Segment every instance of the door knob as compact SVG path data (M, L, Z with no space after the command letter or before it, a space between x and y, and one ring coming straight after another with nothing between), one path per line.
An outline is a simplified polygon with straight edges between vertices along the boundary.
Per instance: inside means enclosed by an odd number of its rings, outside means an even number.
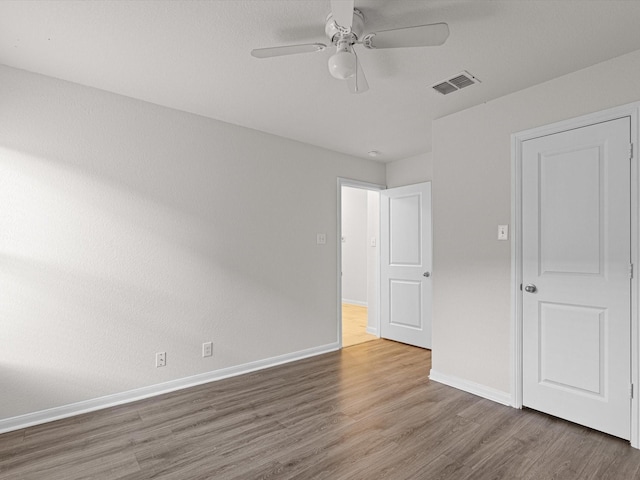
M534 293L537 291L537 287L533 284L529 284L525 286L524 290L529 293Z
M423 273L423 276L428 278L429 276L430 278L430 272L427 271Z

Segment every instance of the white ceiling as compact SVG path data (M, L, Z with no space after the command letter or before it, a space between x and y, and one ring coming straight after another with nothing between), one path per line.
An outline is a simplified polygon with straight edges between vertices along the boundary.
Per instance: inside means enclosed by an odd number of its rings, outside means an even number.
M371 149L381 151L380 161L391 161L431 150L431 120L640 48L640 1L627 0L471 1L441 0L356 0L356 5L365 15L365 32L445 21L452 34L442 47L357 51L371 89L360 95L349 94L345 83L329 76L326 63L332 51L256 60L249 54L253 48L326 41L323 23L331 8L328 0L98 1L6 1L0 1L0 63L225 121L364 158ZM483 82L445 97L435 92L429 86L467 69ZM614 79L602 88L616 88Z

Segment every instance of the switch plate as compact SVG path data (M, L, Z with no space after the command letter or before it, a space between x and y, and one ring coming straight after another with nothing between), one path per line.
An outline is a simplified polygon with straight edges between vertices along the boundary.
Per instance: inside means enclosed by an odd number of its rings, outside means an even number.
M202 357L211 357L212 355L212 342L206 342L202 344Z
M377 241L376 237L371 237L370 244L371 247L376 247L377 245Z
M498 225L498 240L508 240L509 234L509 226L507 225Z
M156 367L162 367L166 366L166 352L160 352L156 353Z
M317 243L318 245L322 245L326 244L326 234L322 233L318 233L317 236Z

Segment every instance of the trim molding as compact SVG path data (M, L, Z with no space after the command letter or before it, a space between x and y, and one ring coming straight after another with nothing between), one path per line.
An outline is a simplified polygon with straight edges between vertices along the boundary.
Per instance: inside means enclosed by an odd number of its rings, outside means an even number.
M429 375L430 380L473 394L492 401L508 406L512 406L512 398L510 394L493 388L463 379L438 372L432 369Z
M132 402L159 395L256 371L318 355L335 351L340 349L339 342L329 344L291 353L199 374L149 386L61 406L0 420L0 434L28 427L90 412Z
M368 302L348 299L343 298L342 301L343 304L347 304L351 305L368 307Z

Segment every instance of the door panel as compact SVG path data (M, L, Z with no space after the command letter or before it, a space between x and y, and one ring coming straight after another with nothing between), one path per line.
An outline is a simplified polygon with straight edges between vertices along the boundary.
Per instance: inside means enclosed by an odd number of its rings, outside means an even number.
M523 244L523 405L627 439L630 435L630 278L629 274L630 256L630 118L622 118L523 142L522 218Z
M422 328L422 296L421 291L423 287L421 282L390 279L389 283L390 287L389 303L391 312L389 320L391 325L420 329Z
M390 249L389 260L390 264L396 266L422 266L421 206L422 195L416 194L398 197L388 196L389 208L389 245Z
M587 393L602 396L603 392L605 368L604 361L606 357L604 332L608 330L606 323L606 310L598 308L540 302L539 334L540 334L539 376L538 381L546 386L571 390L575 393ZM565 342L566 338L572 338L572 342ZM574 332L581 333L574 336Z
M562 152L540 153L540 172L539 195L540 201L539 219L540 231L540 274L600 274L603 256L601 235L603 200L599 194L603 189L603 153L600 148L591 146Z
M431 280L430 276L431 264L431 183L423 183L415 185L390 189L381 192L381 235L380 239L381 271L381 294L380 298L381 314L381 337L425 348L431 348Z

